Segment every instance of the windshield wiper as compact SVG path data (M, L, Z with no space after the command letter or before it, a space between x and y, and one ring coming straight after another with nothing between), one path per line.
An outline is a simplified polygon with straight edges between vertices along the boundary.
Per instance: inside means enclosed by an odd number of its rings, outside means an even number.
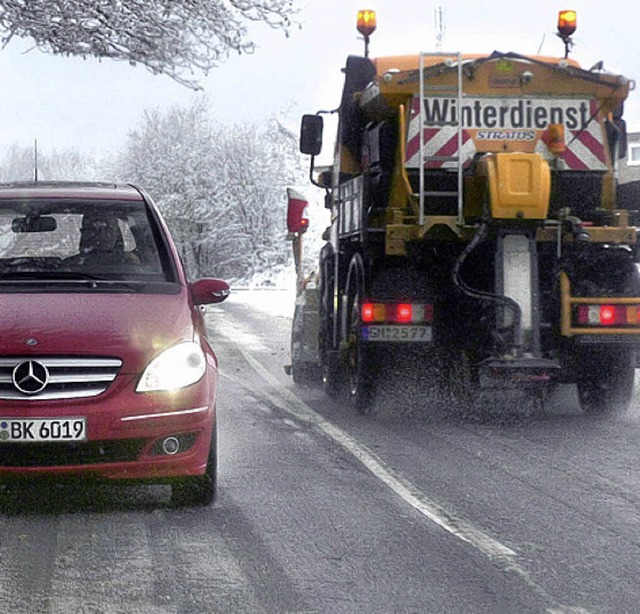
M27 269L21 270L8 270L4 271L0 270L0 279L24 279L28 280L41 279L47 281L58 279L61 280L99 280L114 279L93 274L80 272L43 270L35 269L31 270Z
M129 280L103 276L90 273L57 271L12 271L8 272L0 272L0 284L39 285L37 284L54 285L74 285L89 286L90 288L111 287L118 287L138 290L148 283L147 281Z

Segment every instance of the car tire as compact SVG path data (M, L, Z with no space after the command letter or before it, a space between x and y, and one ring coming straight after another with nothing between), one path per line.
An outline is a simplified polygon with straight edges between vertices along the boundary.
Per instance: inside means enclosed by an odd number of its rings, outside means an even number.
M217 430L214 424L210 445L206 469L204 474L200 476L191 476L183 478L178 478L171 483L171 503L173 507L203 507L211 505L215 500L217 492Z

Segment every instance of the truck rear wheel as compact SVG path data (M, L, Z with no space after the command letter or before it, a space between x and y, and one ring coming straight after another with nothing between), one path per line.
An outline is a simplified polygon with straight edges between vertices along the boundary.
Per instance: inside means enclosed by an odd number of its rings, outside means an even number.
M337 352L324 352L321 358L321 372L323 389L327 396L334 397L339 395L342 391L344 387L342 368Z
M374 390L375 380L373 371L374 367L373 352L362 339L360 315L360 297L356 294L350 302L348 333L347 342L348 346L347 365L349 398L356 409L359 413L366 414L371 413L374 397Z
M627 411L633 394L635 373L635 351L627 348L611 350L583 352L584 363L577 385L578 394L580 405L584 413L590 415L618 415Z
M450 405L451 414L468 415L479 397L479 384L474 376L476 372L472 369L468 355L464 350L449 349L443 353L441 361L441 388Z
M293 363L291 370L292 378L295 384L301 386L311 386L318 383L319 377L319 370L316 364L308 363L299 363Z
M321 258L321 271L318 290L319 302L319 333L318 346L320 362L320 370L323 392L330 397L336 397L344 390L344 379L343 366L340 361L339 354L334 348L333 342L335 321L334 300L334 285L335 281L333 255L327 251L325 246L322 251Z

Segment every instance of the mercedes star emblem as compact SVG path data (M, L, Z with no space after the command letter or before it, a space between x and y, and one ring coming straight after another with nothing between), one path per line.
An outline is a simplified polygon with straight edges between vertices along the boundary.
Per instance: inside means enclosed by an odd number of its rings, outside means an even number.
M33 360L27 360L18 364L14 369L12 375L12 380L14 385L17 390L25 394L31 395L42 391L46 386L49 380L49 373L46 367L40 362Z

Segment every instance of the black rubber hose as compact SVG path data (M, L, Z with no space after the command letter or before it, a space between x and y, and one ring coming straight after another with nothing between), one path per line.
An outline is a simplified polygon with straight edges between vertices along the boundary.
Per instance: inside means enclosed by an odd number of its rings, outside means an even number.
M488 232L488 225L484 221L479 227L473 238L465 248L456 261L452 273L454 285L462 291L467 296L481 300L496 303L512 311L513 315L513 320L511 327L512 342L514 346L517 345L516 341L521 324L521 309L517 302L509 297L475 289L468 286L460 276L460 272L462 265L470 253L487 238Z

